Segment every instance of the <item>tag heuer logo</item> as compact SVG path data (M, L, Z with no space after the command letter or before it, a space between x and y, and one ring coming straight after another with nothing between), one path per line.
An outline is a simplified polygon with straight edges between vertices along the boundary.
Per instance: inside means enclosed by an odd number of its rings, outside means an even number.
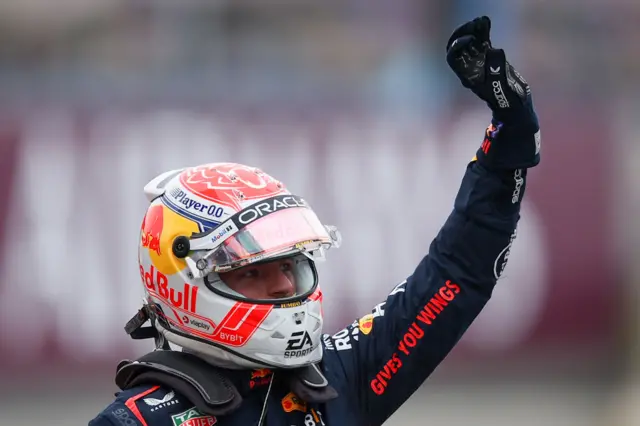
M172 416L172 422L174 426L211 426L216 425L217 421L216 417L212 416L205 415L200 412L194 407L186 411Z

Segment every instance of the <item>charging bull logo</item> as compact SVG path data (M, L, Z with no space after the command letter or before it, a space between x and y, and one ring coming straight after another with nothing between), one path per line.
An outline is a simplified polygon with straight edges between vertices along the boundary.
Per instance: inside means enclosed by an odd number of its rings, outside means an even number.
M163 205L159 204L150 207L147 212L143 220L142 227L141 243L143 247L153 251L159 256L161 255L160 245L160 241L163 225Z
M147 249L151 263L157 270L166 275L172 275L185 268L186 264L183 259L179 259L174 256L172 252L172 244L174 239L180 235L188 235L199 232L198 224L176 213L167 207L162 202L158 202L150 206L143 220L141 228L141 249Z
M180 181L183 186L196 195L207 200L240 210L242 201L255 200L266 198L282 193L286 191L283 185L272 177L257 169L234 163L213 163L187 169L180 174Z
M252 371L249 384L251 390L258 386L262 386L269 385L271 381L272 375L271 370L267 369L258 369Z
M271 375L271 370L264 368L263 369L259 369L251 371L251 379L255 379L264 378L270 375Z

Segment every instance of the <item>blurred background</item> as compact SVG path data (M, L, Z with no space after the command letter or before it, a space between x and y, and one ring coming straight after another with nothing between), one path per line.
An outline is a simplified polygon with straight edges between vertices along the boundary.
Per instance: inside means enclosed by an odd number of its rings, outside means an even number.
M456 349L411 400L388 421L388 425L640 425L640 221L640 85L640 2L633 0L180 0L0 0L0 179L4 192L0 219L0 424L85 424L113 398L116 362L145 353L153 343L130 341L121 328L140 305L142 293L135 257L145 202L141 187L160 171L207 162L233 161L257 165L309 200L325 222L339 226L345 245L320 268L329 334L367 312L413 269L451 208L464 168L480 143L491 113L459 84L446 65L443 48L450 33L458 24L484 13L492 17L494 45L505 48L509 59L531 84L541 122L543 163L531 172L518 238L494 297ZM392 239L380 232L389 220L399 224Z

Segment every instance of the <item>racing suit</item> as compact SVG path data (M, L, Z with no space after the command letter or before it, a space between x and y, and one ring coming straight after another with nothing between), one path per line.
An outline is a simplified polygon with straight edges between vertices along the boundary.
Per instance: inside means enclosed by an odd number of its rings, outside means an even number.
M116 394L116 399L90 422L89 426L152 426L257 425L262 412L267 411L262 425L330 426L379 425L391 416L419 387L456 344L487 302L504 267L514 238L526 182L527 169L493 169L486 167L475 158L468 166L454 204L453 210L412 275L392 289L386 301L376 306L371 313L332 336L326 334L323 339L324 356L320 366L330 385L337 390L339 397L323 404L308 403L299 398L277 380L278 371L226 371L243 397L242 407L227 416L217 417L202 414L182 395L171 389L151 385L139 386ZM271 373L276 378L265 402ZM519 140L504 140L500 143L518 144Z

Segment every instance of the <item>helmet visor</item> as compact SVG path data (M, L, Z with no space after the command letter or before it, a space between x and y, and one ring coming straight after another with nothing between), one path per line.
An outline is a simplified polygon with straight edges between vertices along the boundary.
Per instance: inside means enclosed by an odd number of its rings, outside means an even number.
M301 254L256 263L225 273L212 273L205 277L205 282L210 289L217 293L229 298L257 303L269 303L291 301L306 297L314 290L317 283L317 275L312 260ZM267 279L254 279L252 275L248 278L243 275L246 268L251 272L255 268L270 264L282 271L282 276L275 281L272 268L267 273Z
M304 205L275 211L256 219L245 225L238 226L237 221L225 222L206 236L192 241L192 251L186 262L196 267L195 275L201 277L211 272L223 272L277 256L282 256L302 252L312 252L335 246L338 240L335 228L324 226L313 211ZM244 213L240 212L238 218Z

